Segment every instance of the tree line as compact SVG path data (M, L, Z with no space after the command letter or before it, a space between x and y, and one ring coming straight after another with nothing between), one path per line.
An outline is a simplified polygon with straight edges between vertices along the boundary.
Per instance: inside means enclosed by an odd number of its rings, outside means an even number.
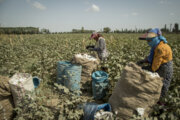
M68 33L91 33L95 31L96 30L87 30L83 28L85 27L83 27L80 29L72 29L72 31L68 32L51 32L47 29L43 28L44 29L39 30L39 28L33 27L0 27L0 34L51 34ZM132 29L124 29L118 30L120 29L113 30L112 31L110 27L104 27L103 29L98 32L105 33L144 33L146 32L151 28L147 29L136 29L138 28ZM180 33L179 26L179 24L177 23L175 23L174 26L170 25L170 28L168 28L166 24L165 24L163 28L161 28L161 31L167 33Z
M113 31L110 31L112 30L108 27L103 28L103 31L101 32L108 33L112 32L115 33L144 33L150 30L152 28L146 29L139 29L135 28L133 31L133 29L127 30L129 29L123 29L119 30L117 29ZM180 33L179 26L178 22L177 24L176 22L173 27L171 23L170 26L170 28L167 28L167 26L165 23L164 28L161 28L161 31L165 33Z
M38 34L39 32L39 28L31 27L0 27L0 34Z
M0 34L48 34L51 32L49 30L44 28L40 30L38 29L40 28L32 27L0 27Z

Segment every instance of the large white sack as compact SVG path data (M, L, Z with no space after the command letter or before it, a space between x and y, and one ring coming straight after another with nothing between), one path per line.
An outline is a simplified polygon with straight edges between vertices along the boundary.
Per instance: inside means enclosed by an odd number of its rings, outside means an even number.
M17 107L18 104L21 103L21 102L25 96L26 95L34 91L34 86L31 74L25 73L17 73L15 74L11 77L9 81L10 87L12 93L15 106Z

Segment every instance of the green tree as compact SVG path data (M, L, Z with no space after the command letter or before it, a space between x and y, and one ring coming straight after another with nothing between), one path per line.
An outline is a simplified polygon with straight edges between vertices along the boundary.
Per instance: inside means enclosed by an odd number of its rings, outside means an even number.
M179 24L177 23L174 24L173 32L178 33L179 29Z
M41 28L41 33L45 34L49 34L51 32L47 29L43 28L42 30Z
M108 27L104 27L106 28L103 28L103 31L104 33L108 33L112 30Z
M81 33L84 33L85 31L83 26L81 29Z

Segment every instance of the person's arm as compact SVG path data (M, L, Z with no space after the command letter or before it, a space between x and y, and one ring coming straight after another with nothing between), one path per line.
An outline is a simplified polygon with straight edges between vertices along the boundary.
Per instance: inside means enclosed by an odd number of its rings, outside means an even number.
M162 49L156 49L154 53L154 55L152 65L151 67L153 72L157 71L162 63L163 59L164 54L165 56L165 51Z
M96 47L94 48L90 48L91 51L102 51L105 47L105 40L103 39L99 39L98 43L99 41L99 45L96 49Z

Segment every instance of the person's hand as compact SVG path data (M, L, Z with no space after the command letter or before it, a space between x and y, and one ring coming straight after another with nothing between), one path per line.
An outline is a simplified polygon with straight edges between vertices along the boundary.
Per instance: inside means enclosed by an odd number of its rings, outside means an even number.
M141 65L145 63L148 63L148 57L144 58L146 59L141 60L136 63L137 65Z
M153 72L150 65L146 65L148 66L142 66L142 69L152 72Z
M90 50L91 49L95 47L93 46L89 46L91 45L87 46L86 45L86 49Z
M146 62L143 60L141 60L136 63L138 65L141 65Z
M86 50L92 51L95 49L93 48L89 47L91 48L89 48Z

